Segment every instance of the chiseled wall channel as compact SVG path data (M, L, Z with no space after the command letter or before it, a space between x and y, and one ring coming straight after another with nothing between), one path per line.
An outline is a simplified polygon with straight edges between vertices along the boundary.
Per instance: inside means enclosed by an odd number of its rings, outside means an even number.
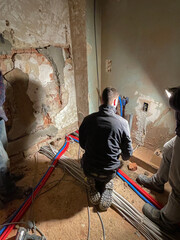
M71 1L65 0L54 0L50 1L38 0L26 1L16 0L12 1L8 0L4 0L0 2L0 68L4 76L6 87L6 100L5 107L9 120L7 124L9 143L9 154L13 155L30 147L39 142L49 139L50 141L55 137L61 136L67 132L78 128L77 101L73 57L76 58L77 52L72 56L73 49L72 48L73 42L71 38L71 33L75 27L75 19L70 30L70 14L69 6L72 7ZM80 13L76 12L77 18L81 18ZM80 5L83 1L77 1L76 5ZM85 99L83 106L88 104ZM78 108L81 108L81 102L79 102ZM83 58L82 60L84 65L86 64ZM76 72L80 71L76 66ZM79 80L77 75L76 82ZM84 115L88 114L84 111ZM83 87L83 80L81 84Z
M133 139L136 143L154 150L159 147L162 147L164 143L174 135L175 125L174 111L169 108L168 101L164 92L166 87L172 87L180 85L180 70L179 66L180 62L180 2L177 0L172 1L166 0L151 1L137 0L132 1L130 0L104 0L102 3L102 52L102 89L107 86L113 86L117 88L121 95L129 97L129 102L126 107L126 113L134 116L131 134ZM112 60L111 71L106 72L106 60ZM143 102L148 103L148 108L147 112L143 111Z
M88 81L88 88L89 108L89 112L92 113L98 111L100 101L97 89L101 92L101 38L101 1L99 0L94 1L90 0L86 0L86 30L87 52L87 59Z

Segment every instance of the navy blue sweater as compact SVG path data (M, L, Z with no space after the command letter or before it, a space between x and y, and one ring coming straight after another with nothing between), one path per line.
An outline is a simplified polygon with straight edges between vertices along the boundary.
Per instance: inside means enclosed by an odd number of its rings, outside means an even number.
M80 145L85 151L82 161L82 167L86 170L91 172L100 173L109 173L117 169L120 165L119 156L121 155L124 160L129 159L133 152L128 123L127 121L118 115L115 115L116 111L115 107L111 106L101 105L98 112L91 114L84 118L79 130L79 139Z
M180 87L176 88L174 88L173 92L169 100L169 103L171 107L175 110L176 122L176 133L180 138Z

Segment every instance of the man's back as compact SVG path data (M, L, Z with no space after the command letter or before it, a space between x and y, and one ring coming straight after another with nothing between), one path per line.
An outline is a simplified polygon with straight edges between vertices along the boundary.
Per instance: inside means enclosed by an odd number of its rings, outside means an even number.
M90 115L86 117L80 127L79 133L80 135L80 143L81 147L85 149L85 153L83 159L84 168L88 168L95 172L109 172L118 168L121 162L118 160L120 153L125 161L127 159L132 155L132 146L130 137L128 124L126 120L119 116L115 114L115 107L111 106L102 105L99 112Z

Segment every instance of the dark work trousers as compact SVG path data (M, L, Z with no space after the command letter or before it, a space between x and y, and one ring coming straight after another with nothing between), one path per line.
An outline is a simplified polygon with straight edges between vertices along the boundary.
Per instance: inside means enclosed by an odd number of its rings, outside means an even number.
M115 170L110 173L104 174L106 173L101 174L93 173L94 172L89 172L86 170L84 170L84 174L87 176L85 177L92 178L95 180L95 184L96 190L100 192L102 194L104 191L106 184L113 179L116 175L116 170Z
M176 136L173 138L164 145L163 150L163 156L160 167L155 175L153 175L152 179L154 183L161 184L165 184L168 180L172 188L172 190L169 196L167 204L160 210L162 220L169 223L173 224L180 223L180 136Z

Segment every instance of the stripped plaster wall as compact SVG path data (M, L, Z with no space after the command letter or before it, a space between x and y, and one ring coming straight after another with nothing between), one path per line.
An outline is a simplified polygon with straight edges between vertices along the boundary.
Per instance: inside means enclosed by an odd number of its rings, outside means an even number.
M168 101L164 92L165 88L179 85L180 81L180 67L179 69L180 60L180 2L177 0L172 1L168 0L149 1L139 0L104 0L102 4L102 88L108 86L112 86L117 88L121 95L129 96L129 102L126 107L126 114L134 114L132 130L131 133L134 141L138 144L145 146L154 150L162 145L174 135L175 125L174 111L169 108ZM112 60L111 71L106 72L106 60ZM143 102L148 103L148 112L143 111Z
M68 0L69 5L70 25L71 38L72 50L73 59L74 73L75 78L76 94L77 109L78 117L78 123L80 124L86 115L88 115L89 111L89 101L87 95L88 97L88 87L87 66L87 62L86 39L86 4L85 0Z
M69 14L68 1L60 0L59 1L55 0L48 1L46 0L30 0L32 1L24 0L0 0L0 9L1 13L0 20L0 32L3 33L4 38L9 40L13 45L14 48L25 48L41 46L41 47L51 45L58 45L62 46L70 43L69 20Z
M7 95L5 107L9 118L7 125L10 149L9 154L14 154L30 147L35 143L65 134L65 127L69 131L76 129L78 120L77 114L76 97L73 62L72 57L71 50L72 41L70 31L70 24L68 0L54 0L50 1L38 0L16 0L12 1L8 0L2 0L0 3L0 68L3 73L7 87Z

